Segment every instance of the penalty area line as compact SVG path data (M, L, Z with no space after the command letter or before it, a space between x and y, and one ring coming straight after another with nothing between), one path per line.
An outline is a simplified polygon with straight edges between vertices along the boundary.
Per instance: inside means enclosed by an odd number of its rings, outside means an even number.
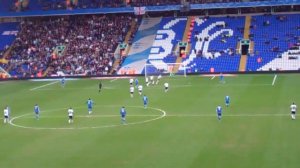
M212 80L217 76L212 76L211 79Z
M60 81L56 81L43 85L30 89L30 91L31 91L41 88L51 85L52 85L59 82Z
M277 75L275 75L272 82L272 86L276 85L275 84L276 78L277 80Z

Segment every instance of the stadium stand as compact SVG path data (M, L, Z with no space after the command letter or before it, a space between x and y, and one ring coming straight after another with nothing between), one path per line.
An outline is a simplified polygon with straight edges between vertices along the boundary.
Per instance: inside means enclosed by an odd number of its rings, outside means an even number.
M96 8L100 8L107 7L111 8L118 7L124 7L125 5L123 0L52 0L52 2L47 1L37 2L36 0L35 4L39 4L42 6L43 10L50 10L69 9L77 9Z
M120 69L119 69L117 73L120 74L130 74L141 73L143 70L146 62L150 53L150 49L153 44L154 40L156 36L156 33L159 28L159 26L161 21L161 17L157 17L159 18L144 18L141 23L135 36L130 50L127 57L122 61L122 65Z
M244 17L207 17L203 18L199 17L196 17L191 37L191 46L192 50L188 57L183 59L183 63L188 67L190 72L224 72L237 71L238 69L240 57L235 51L236 49L237 43L242 37L243 29L245 20Z
M130 26L131 20L134 19L130 16L123 16L89 15L83 15L85 16L73 17L70 23L70 27L68 35L65 41L66 49L64 56L59 56L51 63L51 67L48 73L50 75L57 74L58 71L63 71L64 74L73 75L107 75L111 70L114 60L114 52L118 44L124 41L124 39Z
M180 4L180 0L133 0L128 4L131 6L153 6L168 5L173 5Z
M1 38L0 45L0 52L3 54L0 54L1 55L0 58L2 58L2 56L4 53L15 39L19 29L19 23L17 22L11 22L9 23L0 23L0 40Z
M12 77L35 77L65 75L94 75L98 76L116 73L121 74L138 74L145 73L144 64L153 64L153 72L169 63L180 63L187 67L187 72L196 73L252 71L289 70L299 70L300 39L299 35L300 25L300 14L293 14L275 15L273 5L277 6L284 3L285 8L292 11L299 8L300 0L255 0L245 1L237 0L233 1L223 0L187 0L191 11L181 11L183 1L175 0L78 0L15 0L10 2L4 1L0 6L0 31L5 32L1 34L0 49L0 59L1 72L9 72ZM268 6L268 10L257 10L271 13L245 16L241 15L242 7L254 7ZM226 10L214 8L234 8L239 16L220 16L214 17L209 15L219 11L226 13ZM243 39L249 40L251 52L241 55L241 43ZM4 23L2 17L12 17L14 16L25 16L21 18L14 18L9 21L19 21L19 23ZM26 18L26 16L36 16L61 15L65 16L57 16L30 18ZM146 12L140 24L139 16L133 18L132 14L141 15ZM187 45L184 51L180 49L181 44ZM181 71L183 66L174 68ZM286 6L292 3L296 6ZM122 13L120 14L106 14L108 13Z
M182 59L182 63L188 68L188 72L235 72L239 71L240 59L241 53L237 52L238 48L238 44L243 38L245 22L245 17L195 17L192 24L190 31L191 36L189 45L191 45L192 50L188 53L187 57ZM299 13L292 15L265 15L253 16L250 34L250 39L255 46L254 51L249 52L246 71L287 70L299 70L299 49L300 39L299 32L300 26ZM146 71L156 71L163 68L163 63L175 63L178 59L175 57L179 55L174 50L174 46L179 42L183 35L183 31L185 23L182 23L180 27L173 27L174 34L169 34L161 30L168 22L167 18L162 18L160 22L160 26L157 31L152 47L149 47L150 51L148 59L146 63L152 63L154 67ZM130 65L137 65L133 62L129 63L125 60ZM165 41L173 35L172 40ZM162 67L153 68L161 64ZM135 61L129 57L129 61ZM269 63L276 59L275 63ZM131 67L127 65L127 70ZM136 61L136 63L142 63Z
M148 61L148 63L152 62L165 63L174 63L177 61L174 58L177 44L181 41L183 36L184 30L186 26L187 18L185 17L178 18L170 17L166 17L161 20L160 26L158 31L157 32L153 45L152 45Z
M102 15L85 15L81 16L75 16L53 17L28 19L20 24L22 28L12 46L12 49L8 58L9 62L7 66L3 67L13 76L22 77L31 77L54 76L59 74L68 75L106 75L111 69L115 58L113 54L118 44L123 42L133 17L129 15L128 16Z
M300 11L300 0L251 0L243 1L237 0L233 1L225 0L187 0L183 1L175 0L133 0L15 0L13 1L4 1L0 6L4 9L0 11L0 17L40 16L69 15L96 14L119 13L134 13L145 14L143 13L152 14L157 14L156 16L167 16L164 14L173 12L177 13L183 9L194 12L198 10L196 15L203 15L208 13L213 15L220 14L227 14L227 12L237 14L239 10L247 13L260 12L271 12L275 9L279 11ZM160 14L160 12L166 12Z
M239 2L243 2L243 0L189 0L187 1L193 4L200 4L215 3L228 3L235 2L233 3ZM270 1L268 0L247 0L247 2L263 1Z
M54 76L58 74L71 75L107 75L112 69L115 59L115 51L119 44L123 42L129 30L134 17L130 16L106 15L84 15L78 16L51 17L27 19L20 24L21 29L11 48L11 52L8 58L9 62L0 66L13 76L22 77L29 77ZM144 73L144 63L151 63L158 66L164 63L178 63L178 42L184 39L187 24L191 25L188 29L190 50L181 61L188 68L187 72L238 72L241 54L236 52L238 43L243 37L245 21L245 16L237 17L193 17L192 22L188 22L188 17L144 18L137 32L131 35L132 46L127 56L120 61L121 67L118 73L123 74L134 68L134 73ZM249 54L246 67L246 71L287 70L299 70L299 24L299 13L289 15L266 15L252 16L250 39L254 45L254 52Z
M54 50L56 46L64 43L65 37L67 32L68 22L68 17L50 17L45 18L41 18L29 19L21 23L21 30L18 35L12 46L12 50L9 57L10 66L7 70L9 71L12 76L24 77L37 76L41 76L44 71L46 70L48 65L52 58L51 57Z
M271 15L253 16L251 30L251 38L254 42L254 54L248 56L247 69L249 71L255 71L282 70L299 70L300 66L299 59L300 54L299 50L300 42L300 23L299 14L292 14L288 15Z
M72 9L107 8L131 7L142 6L152 6L175 5L180 5L182 0L129 0L123 1L125 0L15 0L10 3L6 2L3 3L3 9L7 10L9 8L14 11L38 10L53 10ZM226 0L186 0L191 4L198 4L221 3L233 3L244 2L241 0L236 0L232 1ZM246 2L268 1L270 0L249 0Z

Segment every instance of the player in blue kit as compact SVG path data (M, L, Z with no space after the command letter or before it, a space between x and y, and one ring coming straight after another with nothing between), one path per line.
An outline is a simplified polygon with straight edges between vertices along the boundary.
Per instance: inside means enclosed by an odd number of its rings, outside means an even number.
M137 78L135 78L135 79L135 86L137 89L139 82Z
M40 114L40 109L38 105L36 103L34 107L35 118L38 120L39 120Z
M217 106L216 111L218 120L221 120L222 114L222 108L219 104L219 106Z
M220 79L220 83L225 83L224 77L223 73L220 73L219 77Z
M122 124L126 124L126 113L127 113L124 106L120 109L121 121Z
M148 102L148 98L145 94L143 97L144 108L147 108Z
M66 82L65 79L65 78L64 76L61 80L61 86L64 87Z
M226 107L228 107L230 103L230 97L229 96L225 96L225 103Z
M88 113L91 114L92 112L92 110L94 102L89 98L87 101L87 103Z

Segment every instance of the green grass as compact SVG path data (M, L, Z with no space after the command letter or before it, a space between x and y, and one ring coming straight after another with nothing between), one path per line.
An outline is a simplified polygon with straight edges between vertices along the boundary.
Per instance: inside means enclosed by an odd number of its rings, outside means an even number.
M271 85L274 75L268 75L240 75L233 77L225 77L226 83L220 84L217 76L213 81L210 77L191 76L187 77L164 77L159 85L144 87L144 92L149 98L149 106L153 108L143 109L142 98L135 92L134 98L129 97L129 79L119 79L114 81L102 80L104 88L101 93L98 93L98 80L87 79L68 81L64 89L57 83L32 90L32 89L52 82L15 81L0 82L1 97L0 102L2 109L8 104L11 108L13 123L21 127L0 123L0 167L21 168L63 168L67 167L78 168L86 167L123 168L191 168L234 167L251 168L255 167L272 168L294 168L299 167L300 161L300 119L291 120L289 106L294 100L299 107L300 101L300 74L279 74L274 86ZM119 108L124 105L128 110L127 125L120 125ZM88 98L94 99L95 105L92 116L88 117L85 103ZM74 124L68 124L67 110L70 106L74 108L75 114ZM33 107L37 102L42 110L40 120L34 120ZM215 110L217 105L223 106L224 114L220 122L216 119ZM224 104L224 95L229 95L231 99L231 106L226 108ZM165 93L162 83L167 81L170 85L170 91ZM156 109L160 109L166 112L166 116L162 117L163 112ZM144 79L140 78L140 83L144 83Z

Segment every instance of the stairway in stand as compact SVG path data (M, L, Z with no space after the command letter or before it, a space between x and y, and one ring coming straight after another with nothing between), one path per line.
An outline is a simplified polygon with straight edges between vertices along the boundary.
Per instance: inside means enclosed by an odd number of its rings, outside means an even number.
M185 55L188 55L189 54L191 49L190 40L192 32L194 27L195 17L193 16L189 16L187 21L186 26L182 40L182 42L187 42L188 44L185 51ZM179 54L176 60L176 63L182 63L182 57L180 57L180 54ZM174 67L173 72L175 73L177 72L179 68L179 64L178 64ZM175 50L175 51L179 51L179 47L178 44Z
M133 34L136 27L137 26L138 26L136 21L134 20L132 20L130 29L127 33L125 37L125 41L124 41L127 46L125 50L125 54L123 55L121 55L117 58L116 59L114 62L114 63L110 72L111 75L116 72L116 71L118 68L120 64L121 58L123 56L127 56L130 50L131 46L130 44L129 46L129 41L132 35L132 32ZM120 50L119 49L119 48L118 46L116 50ZM117 51L114 53L119 52Z
M251 16L246 16L244 31L244 39L249 39L250 30L251 20ZM239 71L242 72L244 72L246 69L247 59L247 55L241 55L240 63L239 67ZM253 48L253 43L250 43L250 50L252 45L252 50Z

